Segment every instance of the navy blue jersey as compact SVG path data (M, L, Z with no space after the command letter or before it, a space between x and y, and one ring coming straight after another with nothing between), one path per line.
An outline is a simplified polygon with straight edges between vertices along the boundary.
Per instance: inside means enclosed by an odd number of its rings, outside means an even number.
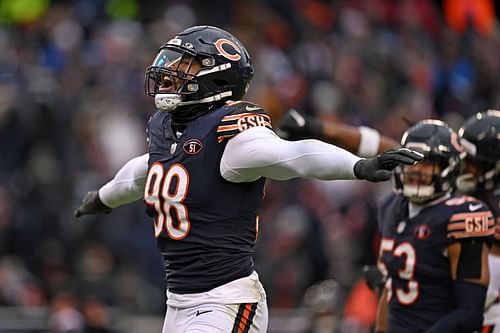
M166 112L156 112L150 120L148 127L149 153L149 166L144 198L149 212L154 218L155 236L165 263L167 287L171 292L183 294L204 292L233 280L250 275L253 270L252 254L258 227L258 219L257 210L263 197L264 179L246 183L234 183L226 181L220 174L220 161L227 142L231 137L248 128L255 126L271 127L269 118L260 107L244 102L233 102L216 109L193 121L180 134L172 129L170 113Z
M379 228L382 238L379 257L379 266L388 276L388 285L390 294L388 332L406 333L413 332L423 332L454 309L456 305L453 293L453 282L450 270L450 264L447 254L447 247L453 243L469 238L489 241L494 233L494 222L491 212L485 204L474 198L457 194L443 202L423 208L414 218L408 218L408 200L404 196L393 194L381 206L379 212Z
M495 243L500 244L500 190L498 190L490 194L484 199L485 203L487 203L490 209L491 210L496 221Z

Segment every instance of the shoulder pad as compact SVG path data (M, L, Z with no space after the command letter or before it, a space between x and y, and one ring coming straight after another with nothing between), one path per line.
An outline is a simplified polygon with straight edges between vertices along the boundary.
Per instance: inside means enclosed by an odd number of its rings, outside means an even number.
M454 196L451 198L445 201L444 204L447 206L460 206L465 204L466 203L479 201L475 198L470 196L464 195L457 195L459 196Z
M221 120L217 128L217 135L219 143L236 135L252 127L261 126L272 129L271 119L259 105L244 101L237 101L235 102L230 102L226 103L227 113Z
M463 238L486 237L494 236L495 230L495 221L492 213L486 204L474 198L462 196L449 200L457 200L461 198L468 199L463 201L460 204L456 203L457 208L450 217L447 228L449 238L459 239Z

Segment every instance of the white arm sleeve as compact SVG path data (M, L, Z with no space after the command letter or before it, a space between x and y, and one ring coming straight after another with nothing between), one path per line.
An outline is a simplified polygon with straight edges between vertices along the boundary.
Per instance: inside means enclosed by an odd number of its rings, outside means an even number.
M143 155L132 159L125 164L116 174L113 179L99 189L99 197L106 206L113 208L141 199L143 196L145 183L147 175L149 154L145 154Z
M354 174L353 166L361 158L336 146L328 144L318 140L311 140L289 141L279 138L274 132L267 128L258 126L251 128L238 134L227 143L220 165L220 171L223 178L232 182L249 182L254 181L261 177L265 177L276 180L285 180L298 177L324 180L345 179L357 179Z

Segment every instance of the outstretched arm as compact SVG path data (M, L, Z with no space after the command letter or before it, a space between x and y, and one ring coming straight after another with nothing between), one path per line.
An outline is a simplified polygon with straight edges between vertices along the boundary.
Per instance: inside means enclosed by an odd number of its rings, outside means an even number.
M234 182L250 182L262 177L278 180L285 180L293 178L305 178L325 180L344 179L365 179L371 181L384 181L390 178L392 170L400 163L411 165L422 159L422 155L403 148L383 153L373 158L363 159L339 147L316 140L287 141L280 138L270 129L263 127L254 127L238 134L228 142L222 157L220 167L221 174L226 180Z
M143 197L145 182L147 175L149 154L145 154L134 158L127 162L116 174L113 179L103 186L97 191L88 192L82 201L82 204L75 210L75 216L78 217L83 215L105 213L109 213L114 208L139 200Z
M358 127L333 121L324 121L318 118L309 117L294 109L290 109L285 113L279 126L280 134L287 139L296 139L313 138L320 139L339 146L362 157L371 157L389 149L394 148L399 146L397 142L391 138L382 135L376 130L372 128L363 126Z

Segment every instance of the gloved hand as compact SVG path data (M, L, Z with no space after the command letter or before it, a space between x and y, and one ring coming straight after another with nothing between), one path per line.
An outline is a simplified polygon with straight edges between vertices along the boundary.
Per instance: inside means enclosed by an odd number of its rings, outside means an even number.
M74 213L75 217L79 217L83 215L107 214L111 213L112 209L104 204L99 197L98 191L89 191L85 196L82 201L81 205L76 209Z
M390 149L380 154L373 158L369 158L363 159L357 162L354 167L354 173L357 178L374 182L385 181L390 179L393 169L400 164L413 165L422 160L423 160L424 155L418 152L405 148L399 148L397 149Z
M292 140L296 140L310 138L317 138L322 136L322 122L318 119L311 117L305 115L294 109L289 109L283 116L282 120L278 126L278 130L280 131L280 135L287 139Z
M367 284L370 289L376 292L378 292L383 288L386 278L376 265L367 265L363 267L363 276Z

